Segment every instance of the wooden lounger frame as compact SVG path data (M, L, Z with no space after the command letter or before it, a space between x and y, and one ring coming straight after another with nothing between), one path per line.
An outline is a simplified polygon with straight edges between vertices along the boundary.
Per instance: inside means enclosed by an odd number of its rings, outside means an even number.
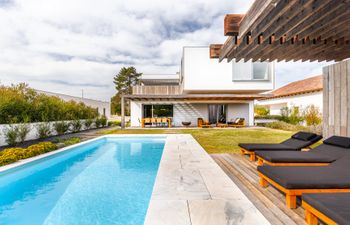
M350 192L350 189L287 189L283 187L268 177L259 172L258 171L260 179L259 183L261 187L266 187L270 184L282 192L286 195L286 205L287 207L292 209L296 208L296 197L301 195L305 193L326 193L324 192L333 193Z
M251 161L256 161L256 157L255 152L247 150L243 148L240 148L240 155L249 155L250 162Z
M324 222L329 225L337 225L337 223L328 217L324 214L319 211L304 201L302 201L302 206L305 210L305 219L308 225L318 225L319 220L323 221Z
M313 162L307 163L301 163L291 162L277 163L271 162L262 158L263 157L256 156L258 161L257 162L259 166L265 165L276 166L326 166L330 164L328 163L311 163Z

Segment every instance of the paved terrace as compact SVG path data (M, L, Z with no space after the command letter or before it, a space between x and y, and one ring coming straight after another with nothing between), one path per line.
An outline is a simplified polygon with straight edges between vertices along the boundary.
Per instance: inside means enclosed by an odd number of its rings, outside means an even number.
M172 135L168 135L152 196L146 218L145 225L220 225L247 224L258 225L270 224L268 221L238 187L224 172L218 165L194 139L191 135L183 134L176 134Z

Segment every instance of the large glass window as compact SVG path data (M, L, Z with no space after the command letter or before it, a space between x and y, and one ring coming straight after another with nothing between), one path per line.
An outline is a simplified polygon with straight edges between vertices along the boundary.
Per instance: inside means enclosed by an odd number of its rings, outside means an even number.
M236 81L242 81L263 80L268 80L270 79L269 75L270 71L270 63L268 62L254 62L254 63L250 61L246 62L243 61L245 60L242 60L238 62L233 62L233 80Z
M143 116L144 114L144 118L158 118L163 117L172 118L173 116L173 105L168 105L154 104L152 105L144 105L143 109L144 111Z
M226 123L227 107L227 105L215 104L210 104L212 105L208 105L208 116L210 124L222 123Z

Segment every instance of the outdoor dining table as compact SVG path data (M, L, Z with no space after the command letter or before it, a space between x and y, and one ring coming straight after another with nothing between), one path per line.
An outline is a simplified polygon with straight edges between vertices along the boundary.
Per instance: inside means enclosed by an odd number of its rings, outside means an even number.
M148 123L153 123L151 124L156 123L156 124L159 123L166 123L168 124L168 128L171 128L171 119L169 118L143 118L141 121L141 127L144 128L145 128L145 124Z

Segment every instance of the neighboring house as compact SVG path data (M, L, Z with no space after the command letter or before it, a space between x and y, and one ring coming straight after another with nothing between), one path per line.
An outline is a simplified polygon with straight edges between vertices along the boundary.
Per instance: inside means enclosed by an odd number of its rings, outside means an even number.
M270 115L281 115L281 108L286 107L290 108L294 106L303 109L310 105L314 105L320 109L321 113L323 109L323 77L324 76L320 75L309 78L291 83L273 91L271 93L273 96L258 101L257 105L265 106L270 109Z
M224 123L237 118L245 118L246 125L254 125L254 100L266 96L260 93L273 90L275 76L274 67L274 63L226 62L219 63L218 59L211 59L209 56L209 47L184 47L179 74L170 75L142 75L140 81L140 85L133 87L133 94L124 96L126 100L130 100L131 120L131 126L140 126L140 122L142 118L166 117L171 118L172 126L182 126L182 122L191 122L191 126L197 126L197 121L199 117L209 121L212 125L218 122Z
M81 102L90 107L97 109L100 115L105 115L108 119L111 118L111 109L110 102L96 100L78 97L68 95L64 94L49 92L48 91L36 90L39 94L40 93L51 96L55 96L65 101L70 101L72 100L76 102Z

